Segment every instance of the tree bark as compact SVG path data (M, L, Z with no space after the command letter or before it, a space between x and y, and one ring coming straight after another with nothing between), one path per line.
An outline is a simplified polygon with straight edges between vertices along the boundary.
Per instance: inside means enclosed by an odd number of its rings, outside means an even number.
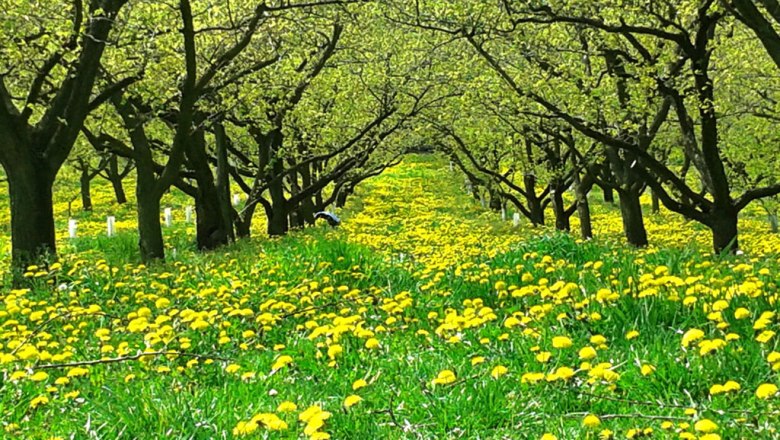
M636 247L646 247L648 243L647 233L645 228L642 209L640 201L640 196L641 192L630 190L621 190L619 194L619 202L624 230L624 233L629 244Z
M106 170L106 174L112 186L117 204L125 204L127 200L126 194L123 185L123 176L119 169L117 155L113 154L109 160L108 166ZM129 173L129 168L124 171Z
M529 174L524 174L524 183L528 208L530 214L529 219L534 226L542 226L545 224L544 213L544 208L542 199L536 196L536 176Z
M710 228L712 232L713 240L713 248L716 253L734 253L739 250L738 229L738 211L731 206L721 208L717 208L712 212Z
M343 208L346 204L348 197L352 194L353 190L352 186L346 183L340 190L337 197L336 202L336 208Z
M283 141L283 135L280 129L276 129L268 134L268 141L270 146L271 156L270 162L271 170L270 176L271 182L268 187L271 200L272 209L268 218L268 234L271 236L280 236L285 235L289 231L288 204L285 196L284 179L279 177L284 173L284 165L281 158L277 156L278 152L281 148Z
M230 234L228 231L231 225L226 223L223 215L218 192L205 150L205 134L201 129L192 135L186 150L186 156L197 182L197 195L195 199L196 211L196 238L198 250L212 250L229 243Z
M660 213L660 199L656 192L655 191L651 191L652 209L652 214L656 214Z
M17 268L22 270L31 264L40 263L40 257L52 256L56 254L56 246L52 188L53 180L48 177L48 173L29 168L22 164L16 166L6 170L8 179L11 213L12 258Z
M606 203L611 204L615 204L615 198L613 189L609 187L605 186L601 187L603 194L603 201Z
M273 237L286 235L289 231L288 214L282 206L274 206L272 214L268 219L268 235Z
M217 156L216 185L219 206L223 224L228 235L228 241L235 241L235 234L233 228L233 210L231 206L231 199L230 180L228 156L228 144L229 140L222 124L216 124L214 130Z
M552 202L551 202L555 218L555 225L557 230L560 231L569 232L571 228L570 223L570 218L566 211L563 198L563 192L559 187L551 191Z
M153 191L144 190L144 185L139 184L136 190L137 208L139 239L139 247L143 262L149 262L155 260L163 260L165 256L162 228L160 216L160 197ZM139 180L141 172L139 167Z
M307 197L301 203L298 209L298 215L304 223L302 226L309 225L314 225L315 221L314 215L315 213L315 202L314 197ZM311 168L308 166L301 169L300 174L303 188L308 188L312 183L312 175ZM322 190L315 192L315 197L322 201Z
M580 231L582 238L587 240L593 238L593 234L591 214L588 198L588 190L580 179L579 173L575 173L575 181L574 183L575 195L577 202L577 210L580 221Z
M82 211L92 211L93 207L91 197L91 181L93 177L90 172L89 168L87 166L81 170L80 181L80 191L82 203Z
M493 211L497 212L501 212L503 206L503 202L501 197L496 190L489 190L489 208Z

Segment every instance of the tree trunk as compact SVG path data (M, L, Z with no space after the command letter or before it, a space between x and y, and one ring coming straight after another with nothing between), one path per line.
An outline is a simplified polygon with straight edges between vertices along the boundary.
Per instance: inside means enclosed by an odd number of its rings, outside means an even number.
M139 244L142 260L148 262L155 260L163 260L165 256L161 222L160 215L160 197L153 191L146 191L142 189L142 185L138 185L136 192L139 239Z
M235 218L235 225L236 235L237 239L250 238L251 234L251 227L254 214L256 210L257 204L255 203L247 206L243 211L243 215L236 214L234 218Z
M660 199L658 195L657 195L655 191L651 191L652 201L652 214L656 214L660 213Z
M271 236L280 236L285 235L289 231L288 206L287 199L285 196L284 179L282 176L284 172L284 164L278 154L283 143L283 136L280 127L268 133L266 137L269 155L269 161L271 169L269 175L270 181L268 188L271 200L271 206L270 213L267 209L268 225L268 234Z
M314 225L315 221L314 215L315 213L315 208L314 201L310 198L306 198L300 205L297 216L302 220L301 228L307 225Z
M345 184L340 190L336 200L336 208L343 208L345 205L349 196L352 194L353 189L350 184Z
M738 231L738 211L732 207L716 208L712 211L710 226L713 236L713 248L716 253L734 253L739 250Z
M92 204L90 186L92 178L90 175L89 168L86 167L81 170L80 181L80 189L82 204L82 211L92 211L93 207Z
M612 188L608 186L601 186L601 187L603 194L603 198L604 202L610 204L614 204L615 202L614 192Z
M593 238L593 233L591 215L588 198L588 189L585 188L579 177L579 173L575 173L575 195L577 202L577 209L580 222L580 230L582 238L587 240Z
M543 226L545 222L544 217L544 208L542 204L542 200L536 196L536 176L529 174L525 174L523 178L526 194L526 199L530 215L529 219L534 226Z
M116 155L112 155L109 161L107 172L110 181L114 191L117 204L123 204L127 202L126 194L123 185L123 178L119 171L118 163L118 159Z
M191 140L186 149L186 155L197 182L197 197L195 197L196 213L196 223L197 247L201 250L212 250L229 243L231 225L225 223L220 202L220 199L211 169L209 165L205 150L205 137L203 131L199 130L191 136Z
M490 201L489 199L489 205L490 209L496 212L501 212L503 206L503 202L500 196L497 191L491 190L489 192Z
M319 161L315 161L317 162L312 163L311 167L310 180L314 181L318 180L320 175L322 172L322 167ZM322 207L324 203L323 191L318 191L314 197L314 209L318 209L315 207Z
M127 200L125 191L123 187L123 183L121 178L113 179L112 177L111 183L114 191L117 204L126 204Z
M309 225L314 225L315 221L314 215L315 213L315 201L313 197L307 197L302 201L298 210L298 215L304 223L302 226ZM302 168L300 172L302 184L303 188L308 188L312 183L312 175L311 170L308 166ZM322 190L315 192L317 199L322 200Z
M56 255L56 246L52 187L53 179L49 178L46 172L21 165L12 169L6 169L9 189L11 216L12 259L15 267L24 270L28 265L40 263L42 257Z
M217 156L216 187L220 212L225 231L228 235L228 241L235 241L235 234L232 226L233 212L231 205L231 198L228 153L228 144L229 140L222 124L215 124L215 140Z
M770 231L773 233L779 233L780 231L780 222L778 217L778 213L775 209L775 211L769 213L768 216L768 220L770 224Z
M305 228L305 223L300 211L300 206L296 207L291 207L289 214L289 224L294 228ZM288 174L288 178L291 197L293 197L299 194L301 190L298 180L298 172L294 171ZM294 166L295 164L291 162L290 166Z
M648 243L647 233L645 228L642 209L640 201L640 191L622 190L619 194L619 201L624 230L625 235L628 243L636 247L646 247Z
M283 236L287 234L289 230L288 215L283 206L277 206L275 205L273 209L272 214L268 219L268 235L273 237L278 236Z
M552 207L554 212L556 229L562 231L569 232L571 228L570 223L570 218L567 214L563 198L563 191L560 190L560 187L558 187L552 191Z

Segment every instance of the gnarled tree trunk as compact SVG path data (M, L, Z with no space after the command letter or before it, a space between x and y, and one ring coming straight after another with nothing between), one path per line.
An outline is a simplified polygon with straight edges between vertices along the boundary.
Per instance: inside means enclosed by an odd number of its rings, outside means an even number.
M8 181L11 211L12 259L19 270L30 264L39 263L39 256L56 255L55 226L53 208L53 194L52 190L53 180L45 171L37 170L27 164L19 164L6 170Z
M639 247L646 247L648 244L648 238L644 222L643 214L640 199L641 191L630 190L621 189L619 192L619 202L624 231L627 240L632 246Z

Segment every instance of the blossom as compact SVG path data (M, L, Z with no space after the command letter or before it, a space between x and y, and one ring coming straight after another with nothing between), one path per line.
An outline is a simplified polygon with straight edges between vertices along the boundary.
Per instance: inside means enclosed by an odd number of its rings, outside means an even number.
M45 372L43 371L39 371L34 373L34 374L30 376L30 380L36 382L44 381L44 380L48 379L49 375Z
M588 414L583 420L583 426L590 428L594 428L600 425L601 421L598 416L592 414Z
M272 370L278 370L288 365L293 362L293 358L290 356L286 355L282 355L277 358L272 367Z
M293 412L297 410L297 405L294 403L290 401L282 401L277 408L278 413L279 412Z
M555 348L559 349L563 349L571 347L573 345L572 341L569 337L563 336L557 336L552 339L552 346Z
M778 388L776 385L769 383L761 384L757 389L755 394L757 398L762 399L768 399L775 396L778 392Z
M444 385L451 384L457 380L456 376L454 372L450 370L445 369L438 373L437 377L432 380L433 385L437 385L439 384Z
M495 379L497 379L504 375L508 373L508 369L505 366L499 365L495 367L494 367L491 372L491 376Z
M707 433L711 433L718 430L718 425L714 423L714 422L710 420L705 418L700 420L695 423L694 428L697 432Z
M583 360L590 360L596 357L597 356L597 352L596 351L593 347L589 346L586 346L581 349L578 353L579 358Z
M363 400L363 398L357 395L353 394L345 398L344 402L343 404L345 408L349 408L353 406Z
M682 339L682 346L688 348L691 343L703 338L705 335L703 331L697 328L693 328L685 332Z
M49 403L49 399L46 395L42 395L36 397L31 400L30 405L29 403L30 408L35 409L39 407L40 406L45 405Z
M356 391L367 386L368 385L365 379L359 379L355 381L354 381L352 385L352 391Z

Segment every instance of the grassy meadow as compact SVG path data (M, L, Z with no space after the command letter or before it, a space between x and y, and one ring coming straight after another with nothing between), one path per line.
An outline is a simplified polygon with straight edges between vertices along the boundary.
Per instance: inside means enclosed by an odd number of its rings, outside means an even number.
M169 257L166 263L146 267L138 262L132 206L114 207L109 185L95 184L93 213L80 213L78 201L70 207L79 223L77 239L67 239L68 201L78 188L58 187L57 212L61 259L47 269L29 268L30 289L0 289L0 437L9 439L130 438L206 439L251 438L288 439L608 439L613 438L780 439L780 319L777 315L780 290L780 236L770 234L759 210L744 216L741 233L744 256L711 256L708 231L667 212L645 215L652 247L637 251L622 244L619 208L593 201L596 240L588 241L524 223L518 228L483 208L463 191L463 179L436 156L410 156L400 165L361 186L342 215L345 224L335 231L322 224L277 240L262 237L263 221L257 221L255 238L205 255L194 251L194 224L184 223L185 197L171 193L163 203L174 210L174 226L165 230ZM0 233L8 244L7 195L0 196ZM105 215L116 214L118 236L105 238ZM3 266L7 270L9 246L5 244Z

